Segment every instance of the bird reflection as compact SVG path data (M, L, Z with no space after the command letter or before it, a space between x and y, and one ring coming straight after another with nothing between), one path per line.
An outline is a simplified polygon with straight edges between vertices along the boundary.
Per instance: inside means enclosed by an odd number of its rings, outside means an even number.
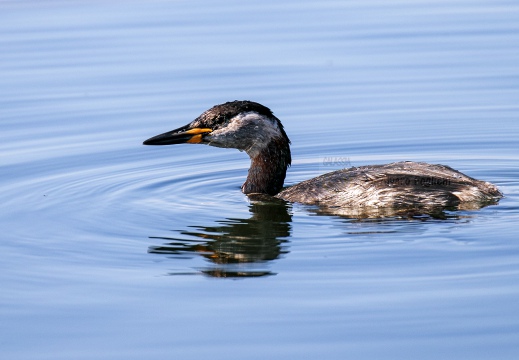
M402 209L386 208L366 207L342 209L334 207L329 207L324 206L308 208L308 211L317 215L328 216L337 216L344 219L363 222L375 222L384 223L393 221L410 220L430 221L431 220L456 220L469 216L464 213L464 209L460 209L455 207L432 207L417 209L412 209L400 208ZM476 208L470 208L470 210L476 210Z
M217 225L209 226L190 226L191 230L185 230L179 231L179 237L149 237L153 239L157 239L165 241L163 245L149 247L148 253L165 254L177 259L184 258L190 258L199 255L208 260L210 265L198 270L203 274L213 277L256 277L274 275L267 267L267 263L278 258L283 254L288 253L286 247L287 239L291 234L291 217L290 213L291 205L283 201L265 201L260 197L253 200L249 207L252 216L246 219L234 218L228 218L217 222Z

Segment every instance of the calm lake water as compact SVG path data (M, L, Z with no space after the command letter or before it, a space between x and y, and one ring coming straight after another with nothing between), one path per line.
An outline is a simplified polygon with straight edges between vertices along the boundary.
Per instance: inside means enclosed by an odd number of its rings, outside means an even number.
M519 5L514 1L220 1L4 1L0 2L0 227L0 358L12 359L518 359L519 341ZM250 161L239 151L202 146L142 147L142 140L187 123L212 105L235 99L251 99L270 107L283 122L292 143L293 164L288 173L286 185L343 167L408 160L447 164L474 177L496 183L506 196L499 204L476 211L449 212L445 220L415 219L360 220L318 215L308 206L252 203L240 192Z

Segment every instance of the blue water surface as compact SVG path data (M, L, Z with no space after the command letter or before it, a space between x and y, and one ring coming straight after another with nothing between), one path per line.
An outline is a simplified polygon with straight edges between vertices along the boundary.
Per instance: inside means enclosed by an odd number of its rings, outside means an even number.
M512 1L260 1L151 1L0 1L0 227L0 358L5 359L408 359L517 359L519 355L519 244L519 124L519 5ZM471 176L495 183L506 194L499 204L476 211L449 211L443 219L354 219L319 215L309 206L252 202L240 192L250 162L246 155L235 150L189 145L142 147L142 140L185 124L213 105L236 99L254 100L270 107L282 121L291 140L293 161L286 178L287 185L342 167L410 160L446 164Z

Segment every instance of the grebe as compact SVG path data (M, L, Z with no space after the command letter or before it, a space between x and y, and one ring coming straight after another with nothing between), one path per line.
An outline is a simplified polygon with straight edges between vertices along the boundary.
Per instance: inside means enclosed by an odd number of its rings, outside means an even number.
M212 146L226 148L235 148L248 154L251 160L251 165L246 180L240 189L247 195L264 194L288 201L320 206L339 214L359 213L359 209L378 209L427 210L452 207L464 209L474 209L497 202L503 195L493 184L471 178L447 166L408 161L392 163L384 165L370 165L334 171L283 189L283 184L287 169L291 163L290 141L280 121L269 108L251 101L234 101L214 106L185 126L153 137L145 141L143 145L165 145L185 143L206 144Z

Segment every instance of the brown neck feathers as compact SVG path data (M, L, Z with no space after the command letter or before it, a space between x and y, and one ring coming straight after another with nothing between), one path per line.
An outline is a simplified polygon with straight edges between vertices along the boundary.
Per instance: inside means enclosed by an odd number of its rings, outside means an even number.
M274 195L278 193L282 188L286 174L287 167L291 165L291 156L288 142L282 138L275 138L256 156L251 158L251 164L246 181L242 186L242 192L246 194L259 193Z

